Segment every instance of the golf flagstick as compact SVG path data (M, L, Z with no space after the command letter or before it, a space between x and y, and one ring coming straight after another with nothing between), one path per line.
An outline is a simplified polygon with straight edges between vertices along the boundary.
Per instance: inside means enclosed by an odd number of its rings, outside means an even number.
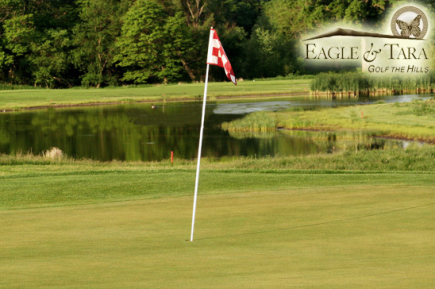
M199 144L198 153L196 176L194 198L193 209L192 222L190 242L194 241L193 240L194 230L196 210L197 199L199 179L201 153L202 149L203 135L205 114L208 83L209 70L210 64L219 66L224 68L227 78L236 84L236 79L230 63L227 57L216 32L212 27L210 31L209 44L208 48L207 61L207 65L205 81L204 95L203 102Z
M198 152L197 166L196 175L195 188L194 197L193 212L192 221L191 234L190 241L193 241L194 229L195 219L196 209L197 197L199 180L200 164L201 154L202 148L203 134L204 124L205 112L206 104L207 88L208 82L209 64L207 64L206 76L205 83L204 95L202 112L202 116L200 132L200 136Z

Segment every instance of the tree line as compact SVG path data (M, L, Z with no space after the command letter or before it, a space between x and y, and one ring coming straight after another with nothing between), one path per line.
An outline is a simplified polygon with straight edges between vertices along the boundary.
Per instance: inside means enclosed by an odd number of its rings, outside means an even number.
M237 77L248 79L280 76L305 73L303 61L298 52L298 47L301 36L313 29L318 29L332 22L345 22L359 26L380 25L389 8L403 1L387 0L0 0L0 82L4 84L15 84L57 88L80 86L96 87L183 81L200 81L204 79L209 30L212 26L217 30ZM211 79L224 80L225 76L220 70L211 69ZM421 4L432 10L432 1L424 0Z

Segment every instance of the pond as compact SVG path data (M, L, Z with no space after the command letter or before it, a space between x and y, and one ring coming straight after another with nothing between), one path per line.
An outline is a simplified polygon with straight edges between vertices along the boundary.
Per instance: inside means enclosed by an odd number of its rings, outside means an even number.
M197 157L202 106L202 102L185 102L187 103L149 104L132 104L108 106L84 107L56 109L50 108L44 110L0 113L0 153L11 154L32 152L37 155L53 147L58 147L70 157L78 159L84 158L105 161L116 160L139 161L157 161L169 159L173 150L175 158L192 159ZM264 101L212 102L207 103L202 157L251 156L304 155L322 152L333 152L347 146L364 146L368 147L407 146L405 142L381 139L367 139L358 134L345 136L326 133L321 134L311 132L279 131L268 134L230 134L220 129L220 124L225 121L229 121L242 117L248 113L261 110L276 111L297 107L308 109L370 103L381 100L387 102L402 102L430 98L434 95L402 95L379 98L371 98L326 100L297 98Z

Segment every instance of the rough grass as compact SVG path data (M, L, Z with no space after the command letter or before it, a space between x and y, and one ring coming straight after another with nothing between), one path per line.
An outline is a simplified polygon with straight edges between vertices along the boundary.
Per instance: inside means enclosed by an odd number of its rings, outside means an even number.
M219 170L238 170L243 169L274 172L283 170L290 171L306 170L319 172L323 171L342 172L395 172L399 171L408 172L435 171L435 145L425 145L411 144L405 149L398 147L388 147L373 149L368 146L350 146L344 150L329 154L318 154L298 156L282 156L258 158L253 156L249 157L202 158L201 165L202 169ZM89 160L77 160L66 157L52 159L41 156L37 156L30 154L6 155L0 155L0 176L12 176L16 174L30 174L68 172L96 173L122 170L126 172L167 170L168 171L183 171L196 169L196 160L187 160L175 158L173 165L169 159L159 162L101 162Z
M231 122L225 122L221 124L222 129L229 131L240 131L261 132L265 132L272 131L276 130L277 122L275 118L271 115L265 112L260 112L254 113L249 114L245 117Z
M225 129L230 131L245 130L254 130L262 126L261 122L254 123L245 121L251 119L268 119L275 120L276 127L281 127L287 129L302 129L328 131L356 131L373 135L424 141L431 142L435 142L435 99L425 101L416 101L409 103L404 103L388 104L384 103L346 107L333 108L310 111L262 112L261 118L255 115L260 113L254 113L245 117L245 119L237 120L225 125Z

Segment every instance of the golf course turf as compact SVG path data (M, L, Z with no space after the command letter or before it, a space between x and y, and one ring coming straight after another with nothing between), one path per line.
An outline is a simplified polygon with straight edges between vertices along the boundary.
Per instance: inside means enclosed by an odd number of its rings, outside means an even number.
M50 159L30 154L0 155L0 288L294 288L434 288L435 231L435 150L432 145L415 145L405 148L384 148L373 150L351 146L340 152L297 157L287 157L203 159L200 176L194 242L188 241L190 236L195 175L195 160L182 160L155 162L102 162L64 158ZM273 120L272 130L276 125L288 128L317 128L320 121L329 129L351 130L371 129L391 114L393 124L381 124L383 130L410 139L432 139L434 105L431 101L394 105L378 104L370 106L302 112L295 111L266 114ZM130 89L89 90L90 98L81 90L41 92L12 92L0 93L0 108L19 109L53 103L71 105L111 100L118 102L130 99L144 101L144 91L150 92L150 99L165 100L171 98L144 88ZM244 93L255 90L273 94L288 89L283 81L281 86L268 81L256 88L254 81ZM295 92L301 92L305 84L293 81ZM175 84L171 89L181 91L176 97L185 95ZM129 95L120 96L120 90L129 91ZM187 92L193 98L202 92ZM200 84L187 87L199 90ZM319 137L329 137L324 131Z
M431 288L435 283L433 272L435 204L434 174L417 172L347 172L278 170L274 171L253 169L238 170L205 168L201 173L194 242L189 243L195 170L187 167L174 168L169 166L159 168L144 164L116 165L58 164L44 165L1 166L1 237L0 288L294 288Z

